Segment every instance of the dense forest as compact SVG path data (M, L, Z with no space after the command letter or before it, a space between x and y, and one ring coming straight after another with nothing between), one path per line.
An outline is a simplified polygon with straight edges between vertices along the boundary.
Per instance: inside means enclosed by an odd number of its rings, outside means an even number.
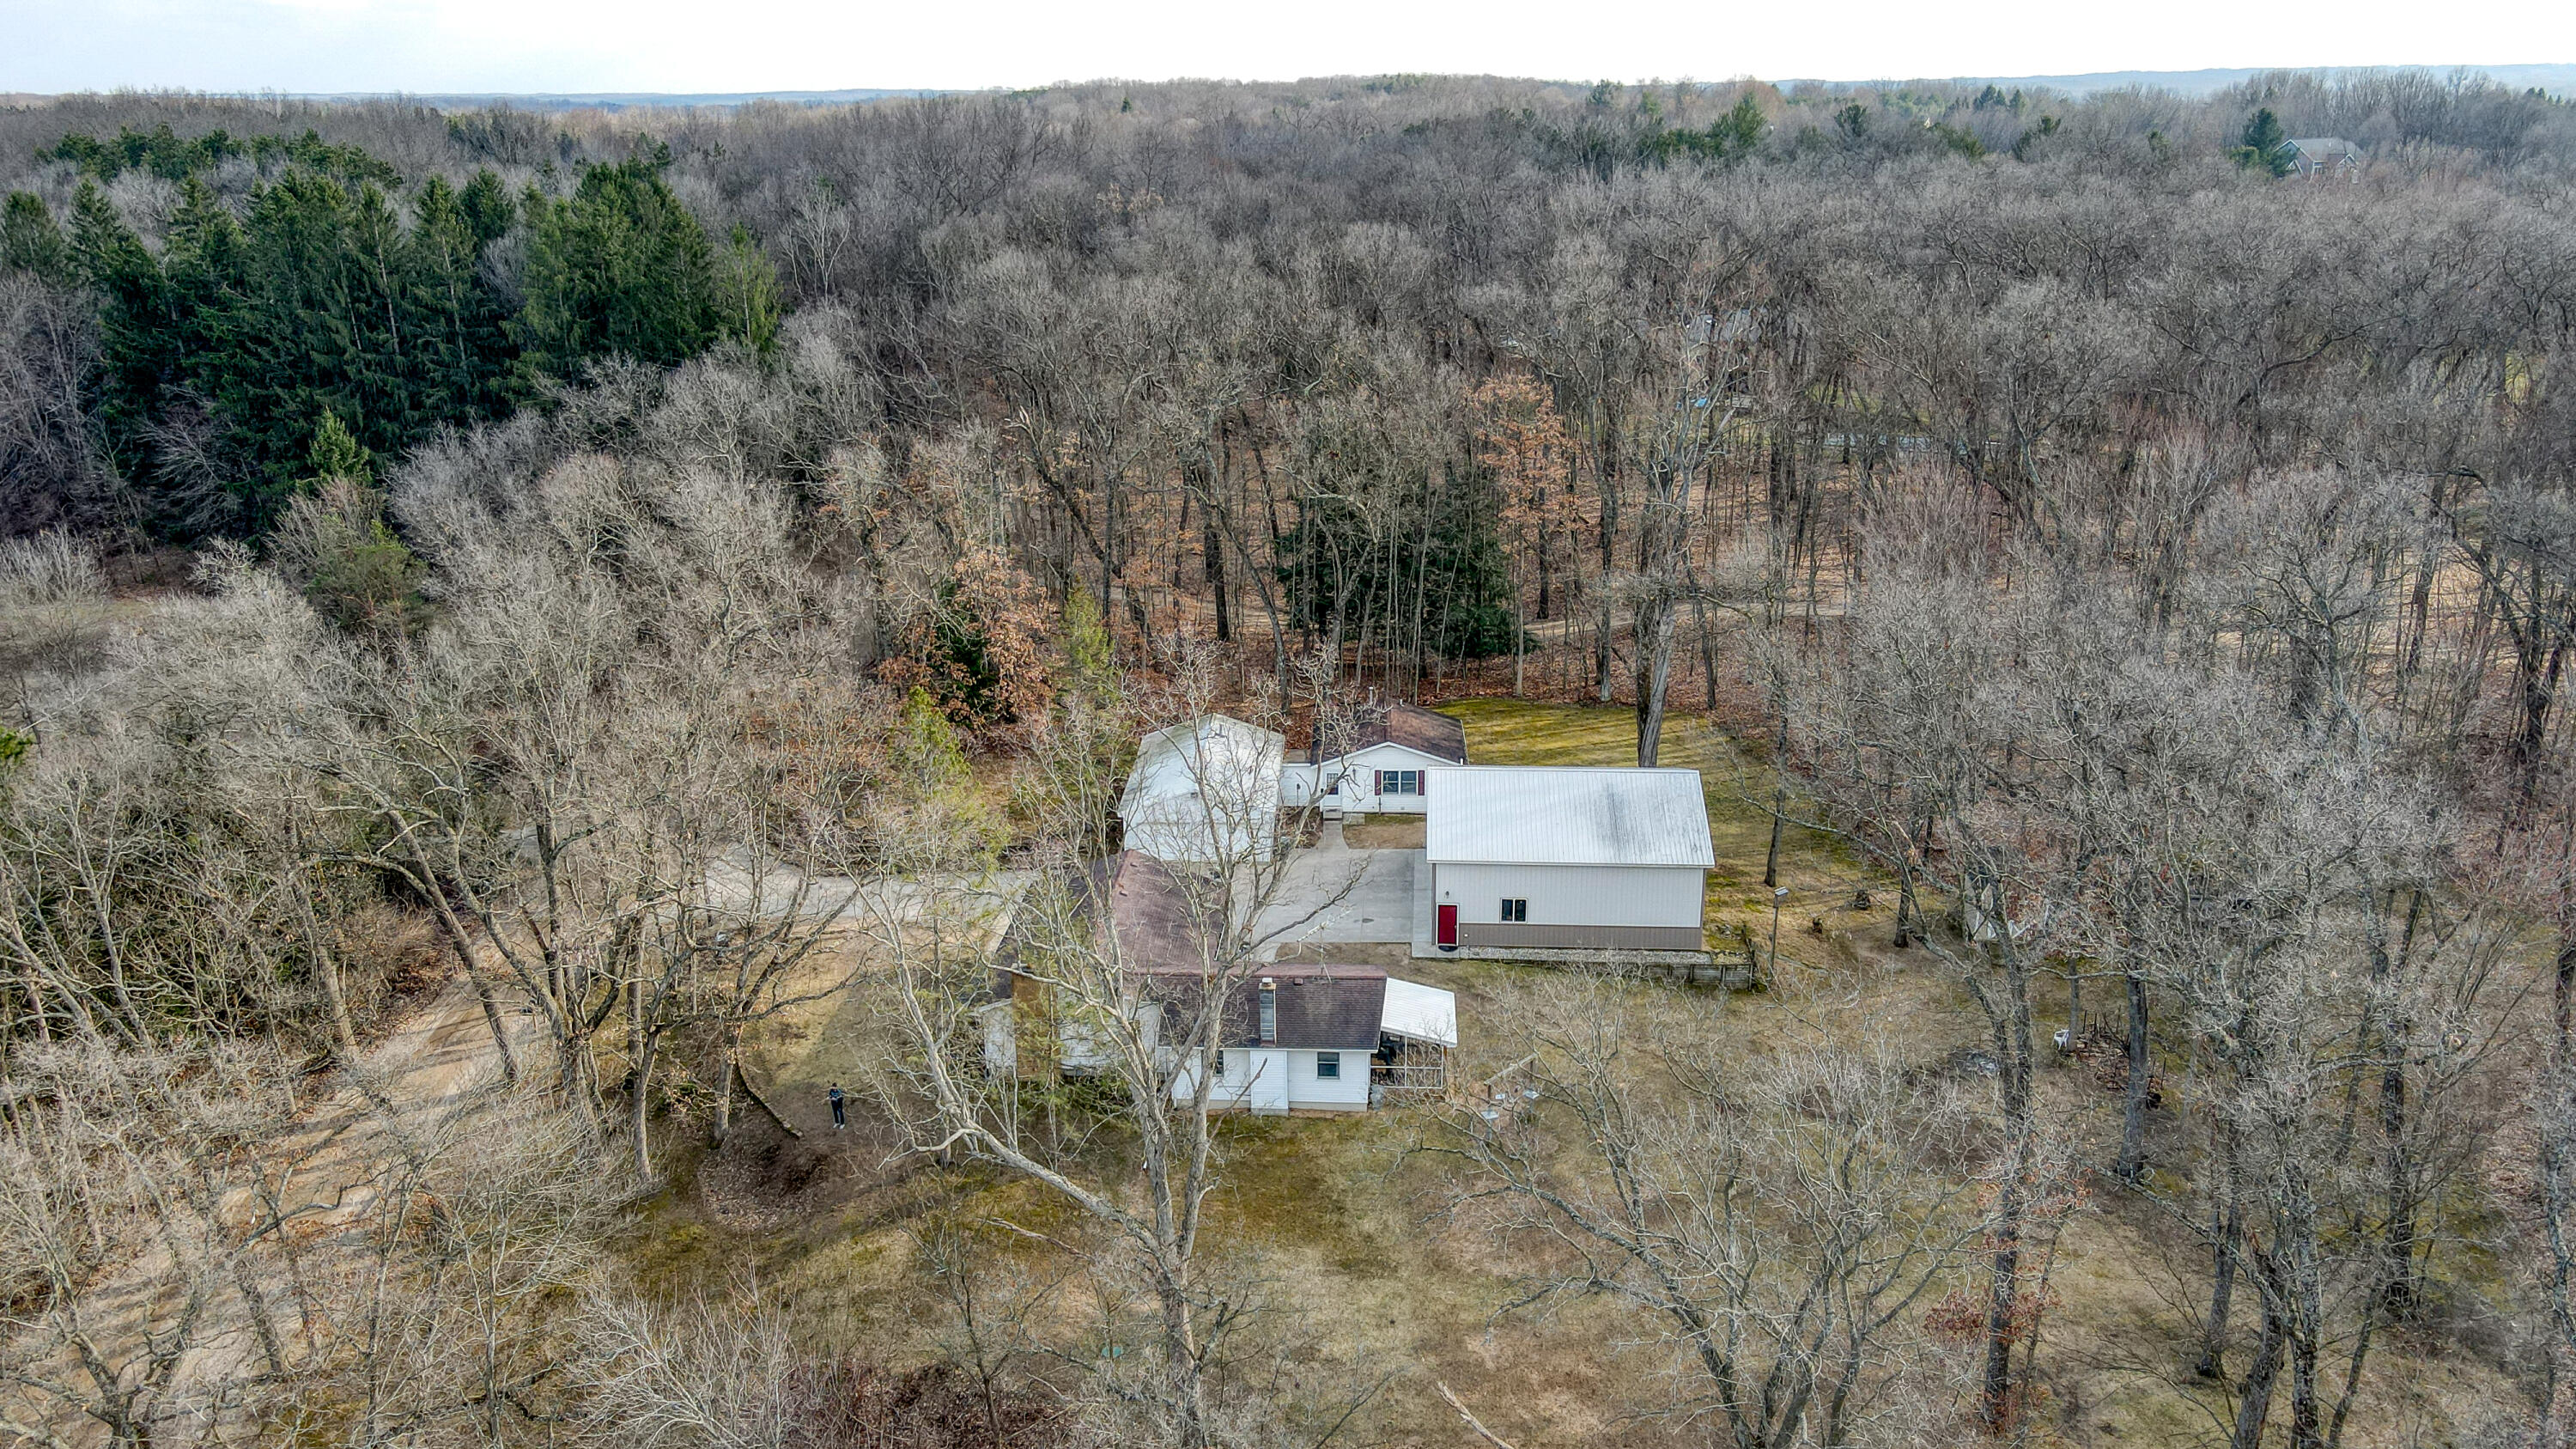
M0 111L0 1324L0 1430L52 1449L198 1435L499 1446L557 1434L684 1445L1572 1442L1538 1402L1470 1401L1357 1343L1248 1237L1200 1237L1200 1203L1268 1150L1157 1094L953 1081L990 960L967 899L1098 856L1137 728L1219 706L1314 738L1352 697L1519 699L1624 711L1642 765L1694 728L1729 741L1732 796L1767 820L1766 889L1805 861L1891 903L1843 949L1849 976L1759 998L1807 1023L1885 968L1937 1001L1914 1038L1690 1067L1662 987L1558 977L1496 989L1494 1064L1530 1062L1547 1148L1471 1112L1425 1120L1394 1156L1426 1183L1420 1214L1518 1264L1459 1337L1525 1313L1569 1314L1552 1350L1645 1356L1599 1443L2576 1444L2576 842L2576 373L2576 105L2460 74L2271 75L2208 97L1943 87L1581 86L1437 77L1080 87L831 106L547 114L146 95L68 97ZM981 1172L1016 1212L904 1217L918 1323L843 1333L862 1294L716 1272L663 1299L671 1195L747 1131L745 1044L810 1001L839 938L806 909L833 880L913 883L830 993L865 1025L846 1077L907 1183ZM369 1062L439 983L458 983L510 1088L484 1115L415 1131ZM329 1083L381 1129L360 1221L299 1215L295 1174L349 1169L294 1129ZM1242 979L1271 876L1255 861L1211 887L1210 969ZM2107 1275L2149 1289L2114 1333L2067 1299ZM1972 1080L1935 1091L1922 1065L1957 1044Z

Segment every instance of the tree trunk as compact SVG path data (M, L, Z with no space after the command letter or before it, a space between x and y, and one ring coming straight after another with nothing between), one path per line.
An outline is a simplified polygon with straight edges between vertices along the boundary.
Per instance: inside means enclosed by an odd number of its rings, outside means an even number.
M2554 631L2548 603L2536 598L2530 616L2516 633L2516 675L2520 725L2513 754L2520 771L2522 800L2527 803L2536 791L2546 755L2546 740L2557 686L2564 667L2566 641L2562 638L2543 646L2544 637Z
M1203 550L1204 570L1213 598L1215 639L1220 643L1231 642L1232 634L1223 541L1220 537L1214 511L1203 511Z
M477 997L500 1062L504 1083L515 1087L519 1079L519 1070L507 1030L489 981L476 963L469 945L460 934L462 927L452 916L442 912L442 916L448 925L450 942Z
M2411 1181L2411 1156L2406 1146L2409 1106L2406 1060L2410 1050L2411 1024L2400 1018L2383 1025L2380 1119L2383 1141L2386 1226L2383 1241L2387 1274L2380 1293L2381 1307L2393 1318L2402 1318L2413 1305L2417 1221ZM2423 904L2420 892L2414 894L2395 964L2401 966L2409 959ZM2375 952L2376 973L2384 985L2392 970L2384 949Z
M1899 858L1899 890L1894 931L1891 943L1894 949L1905 950L1911 945L1919 928L1919 913L1912 853L1909 847Z
M2018 1276L2022 1214L2020 1165L2017 1161L2013 1178L2006 1182L1998 1204L1998 1224L1994 1232L1996 1246L1991 1265L1989 1314L1982 1392L1986 1429L1999 1436L2009 1426L2012 1404L2010 1367L2018 1305Z
M1991 1277L1983 1392L1986 1422L1990 1434L2007 1429L2015 1409L2011 1371L2013 1351L2020 1329L2019 1270L2035 1155L2037 1126L2033 1110L2030 1011L2023 969L2008 938L1999 944L2008 996L2004 1014L1994 1021L1995 1042L2002 1072L2003 1116L2014 1138L2011 1171L1998 1198ZM1994 891L1993 913L1998 921L2005 919L2000 889Z
M355 1071L359 1062L359 1053L347 1000L341 959L336 951L325 949L317 953L319 971L324 987L333 1031L335 1047L345 1068Z
M2256 1358L2239 1392L2239 1409L2229 1449L2259 1449L2269 1414L2269 1406L2282 1352L2282 1332L2279 1317L2267 1307L2263 1319L2263 1328Z
M733 1099L737 1084L737 1049L729 1040L722 1056L710 1135L710 1147L721 1149L729 1135Z
M2126 1062L2128 1077L2125 1087L2122 1147L2115 1172L2123 1181L2135 1185L2143 1174L2143 1141L2149 1086L2149 1021L2146 983L2142 973L2133 969L2126 973L2127 1016Z
M2321 1449L2321 1414L2318 1380L2318 1347L2315 1322L2310 1314L2302 1314L2303 1319L2288 1336L2292 1395L2291 1449Z
M629 1052L631 1072L630 1121L634 1167L638 1183L649 1183L652 1179L649 1145L649 1085L658 1034L647 1029L645 1022L643 982L639 979L629 984Z
M1204 1402L1196 1349L1194 1318L1186 1289L1176 1277L1163 1273L1157 1291L1165 1333L1165 1368L1170 1381L1164 1386L1171 1397L1178 1443L1185 1449L1205 1449L1210 1442L1206 1429Z
M1784 706L1775 732L1773 765L1775 774L1775 792L1763 883L1766 888L1776 888L1778 884L1778 869L1783 837L1786 797L1785 778L1786 723ZM1903 909L1901 905L1898 946L1904 945ZM1909 897L1911 893L1910 875L1904 884Z
M1612 700L1615 651L1613 645L1615 619L1610 602L1605 597L1597 613L1595 651L1595 685L1597 702L1605 704Z
M1638 681L1637 718L1637 763L1640 768L1653 768L1658 761L1661 730L1664 722L1674 640L1675 616L1669 600L1659 597L1650 604L1652 623L1641 617L1639 639L1641 655Z
M2576 1445L2576 1242L2571 1242L2571 1228L2576 1228L2576 910L2562 916L2552 992L2553 1034L2548 1086L2540 1115L2545 1234L2551 1257L2547 1305L2550 1321L2544 1425L2538 1441L2549 1449Z
M2224 1377L2224 1349L2232 1308L2232 1294L2238 1261L2237 1246L2241 1239L2241 1220L2237 1192L2234 1140L2231 1132L2222 1134L2221 1200L2213 1204L2213 1284L2210 1308L2196 1372L2202 1378L2216 1379Z

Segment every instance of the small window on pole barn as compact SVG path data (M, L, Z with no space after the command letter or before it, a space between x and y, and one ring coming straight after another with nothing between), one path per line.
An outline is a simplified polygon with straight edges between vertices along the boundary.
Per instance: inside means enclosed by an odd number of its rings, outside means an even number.
M1505 898L1501 900L1500 913L1500 920L1509 923L1526 923L1528 916L1528 903L1526 898Z

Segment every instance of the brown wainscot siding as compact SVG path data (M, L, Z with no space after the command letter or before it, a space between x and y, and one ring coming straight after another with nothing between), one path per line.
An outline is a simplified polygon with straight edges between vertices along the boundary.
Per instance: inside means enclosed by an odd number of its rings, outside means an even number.
M1461 922L1458 927L1459 945L1475 948L1518 948L1697 951L1704 949L1703 933L1699 926L1554 925L1544 924Z

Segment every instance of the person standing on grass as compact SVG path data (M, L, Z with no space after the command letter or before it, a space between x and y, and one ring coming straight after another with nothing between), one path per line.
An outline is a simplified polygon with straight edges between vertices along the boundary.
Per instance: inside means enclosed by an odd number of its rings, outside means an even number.
M846 1128L846 1122L843 1090L835 1083L830 1086L827 1094L834 1130L842 1130Z

